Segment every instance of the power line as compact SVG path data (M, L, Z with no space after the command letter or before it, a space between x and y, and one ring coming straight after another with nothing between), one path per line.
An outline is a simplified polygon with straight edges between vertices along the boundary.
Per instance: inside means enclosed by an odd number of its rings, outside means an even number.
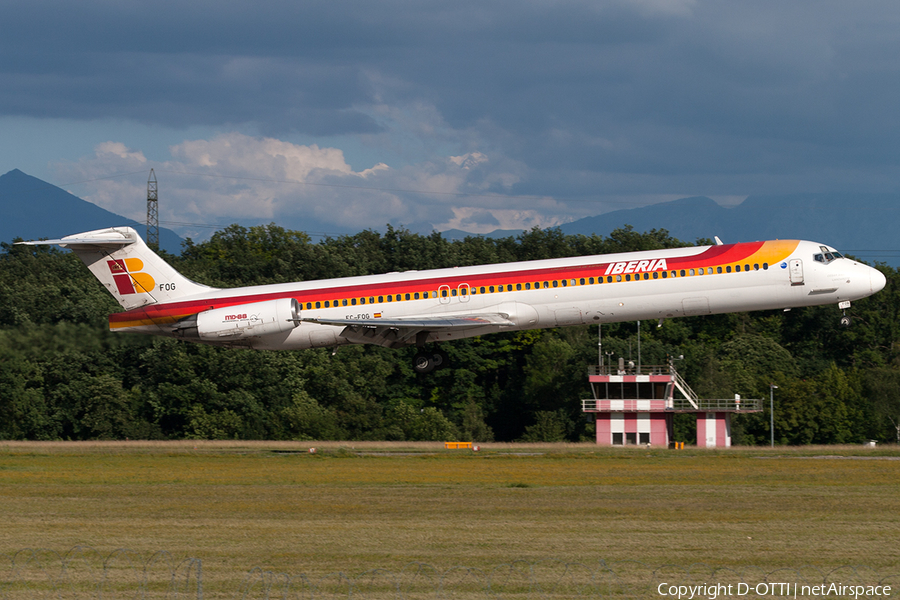
M158 191L157 180L153 169L151 168L147 186L147 237L146 242L149 247L155 250L159 248L159 230L158 207Z

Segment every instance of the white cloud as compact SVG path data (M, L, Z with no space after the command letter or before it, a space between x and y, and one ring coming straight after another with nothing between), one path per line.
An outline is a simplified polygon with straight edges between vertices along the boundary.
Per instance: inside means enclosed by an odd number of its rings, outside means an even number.
M143 174L121 178L112 175L153 167L159 181L159 207L161 224L172 223L216 224L274 222L293 228L330 225L333 229L354 230L382 227L386 224L431 223L436 229L463 228L475 232L487 232L497 228L516 229L559 224L560 218L546 210L559 211L560 205L545 198L507 196L509 186L521 180L523 167L503 157L494 162L486 153L475 151L392 168L382 162L356 172L347 162L340 148L296 144L276 139L230 132L207 139L187 140L170 147L171 160L159 163L149 162L141 152L114 141L97 145L94 156L55 165L59 177L67 181L91 180L78 195L107 209L136 220L144 220L146 185Z
M129 150L124 143L107 141L98 145L95 150L98 159L105 155L111 155L132 163L145 163L148 161L140 150L136 152Z

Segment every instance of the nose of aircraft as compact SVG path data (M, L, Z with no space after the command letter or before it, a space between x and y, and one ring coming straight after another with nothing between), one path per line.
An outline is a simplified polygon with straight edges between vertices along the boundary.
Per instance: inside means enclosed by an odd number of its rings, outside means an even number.
M886 283L886 279L885 275L876 269L872 268L870 271L870 281L871 289L872 293L878 292L885 287Z

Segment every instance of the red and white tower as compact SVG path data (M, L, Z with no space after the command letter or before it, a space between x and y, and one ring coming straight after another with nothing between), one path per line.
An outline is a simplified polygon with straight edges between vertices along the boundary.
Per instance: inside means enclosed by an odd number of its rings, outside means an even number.
M680 376L670 359L669 364L637 367L620 359L617 366L593 366L588 373L594 398L582 400L582 412L594 415L597 444L606 446L625 445L646 445L667 447L674 442L674 413L693 413L697 415L697 447L729 447L731 443L731 414L761 412L763 402L758 399L700 399Z

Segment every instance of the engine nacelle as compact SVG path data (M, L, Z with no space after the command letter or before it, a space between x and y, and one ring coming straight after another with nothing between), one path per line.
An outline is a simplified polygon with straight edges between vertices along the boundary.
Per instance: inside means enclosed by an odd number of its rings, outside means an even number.
M202 340L211 341L224 341L269 335L289 331L299 325L300 305L295 298L283 298L281 299L252 303L205 311L196 315L196 328L189 326L181 330L189 337L198 337Z

